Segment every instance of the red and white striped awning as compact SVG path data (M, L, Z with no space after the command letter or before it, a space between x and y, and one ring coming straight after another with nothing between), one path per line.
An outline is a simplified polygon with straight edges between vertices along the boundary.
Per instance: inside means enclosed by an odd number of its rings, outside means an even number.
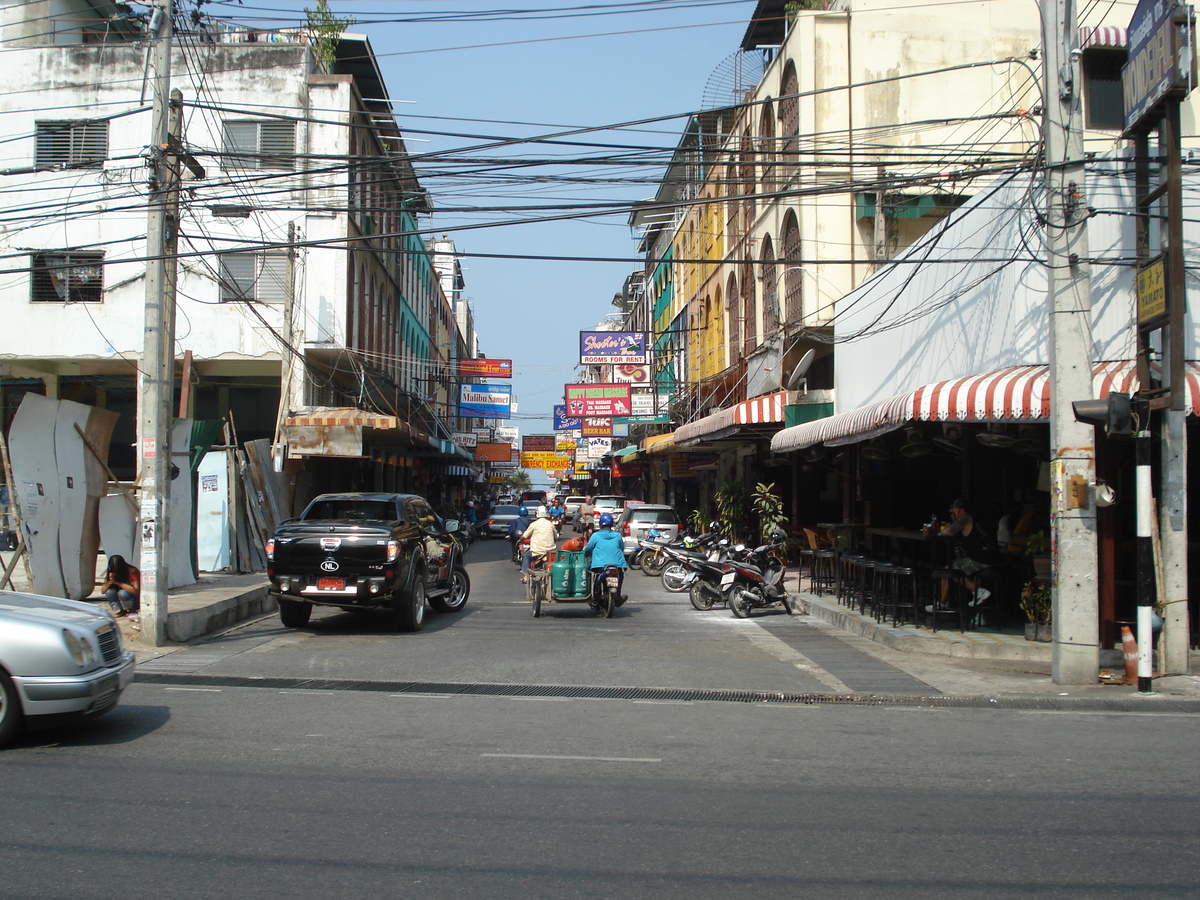
M350 408L314 407L286 417L284 422L285 426L359 426L380 429L396 429L401 421L396 417Z
M678 446L685 446L707 441L713 441L732 436L744 427L777 424L785 422L790 391L778 391L741 402L730 408L720 410L676 430L673 438Z
M862 441L894 430L911 421L962 422L982 422L1047 421L1050 415L1050 387L1048 365L1033 365L1007 368L993 372L934 383L849 411L782 430L773 438L771 448L774 452L790 452L820 443L835 444ZM1135 393L1139 386L1134 361L1123 360L1099 363L1093 368L1093 396L1103 400L1112 391ZM1186 395L1185 413L1193 416L1200 408L1200 363L1190 361L1185 364Z
M789 391L779 391L741 402L734 409L734 421L740 425L747 425L771 423L780 423L784 421Z
M1127 29L1119 26L1084 26L1079 28L1079 46L1081 50L1091 47L1118 49L1123 49L1127 47Z

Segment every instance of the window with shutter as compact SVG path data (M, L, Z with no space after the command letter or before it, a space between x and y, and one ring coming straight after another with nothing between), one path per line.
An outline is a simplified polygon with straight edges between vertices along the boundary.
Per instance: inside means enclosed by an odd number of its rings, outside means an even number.
M288 296L288 278L290 262L285 251L259 253L240 253L224 254L220 256L220 298L222 302L250 301L268 304L283 304Z
M222 169L241 168L277 170L289 170L295 167L295 125L291 122L225 121L224 126L224 154Z
M31 261L31 302L102 302L104 253L71 251L67 252L50 252L33 255Z
M42 121L35 123L35 166L40 169L57 168L96 168L101 166L108 155L108 123L85 121Z
M219 256L220 288L220 298L222 302L229 302L253 300L256 273L255 254L251 253L232 253Z

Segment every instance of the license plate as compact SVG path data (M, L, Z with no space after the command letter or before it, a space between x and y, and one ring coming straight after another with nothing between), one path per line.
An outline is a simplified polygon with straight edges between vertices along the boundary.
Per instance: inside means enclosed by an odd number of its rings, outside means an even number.
M736 572L728 572L723 574L721 581L722 588L734 583L736 576Z
M318 589L324 591L339 591L344 589L344 579L331 577L318 577Z
M617 589L619 582L618 576L609 576L606 580L608 587L613 590Z

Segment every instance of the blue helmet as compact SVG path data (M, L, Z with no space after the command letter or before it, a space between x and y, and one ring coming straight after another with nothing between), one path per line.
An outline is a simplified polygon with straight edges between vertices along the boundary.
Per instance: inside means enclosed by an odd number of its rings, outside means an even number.
M612 515L608 513L603 513L599 518L599 523L600 527L610 527L614 525L614 520Z
M519 509L519 515L524 516L528 514L527 508L523 504Z

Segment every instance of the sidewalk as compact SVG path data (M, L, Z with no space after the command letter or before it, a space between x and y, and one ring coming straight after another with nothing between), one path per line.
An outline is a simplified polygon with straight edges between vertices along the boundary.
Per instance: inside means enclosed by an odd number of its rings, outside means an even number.
M843 639L877 655L948 693L1078 695L1082 694L1108 696L1136 694L1136 688L1124 684L1124 659L1120 650L1101 651L1101 679L1094 685L1072 685L1068 692L1051 681L1052 644L1026 641L1023 635L992 630L962 632L943 629L936 632L909 624L893 626L890 621L876 622L872 615L864 615L839 604L832 595L817 595L808 590L808 578L801 580L797 572L789 571L786 577L787 589L805 599L810 616L838 631ZM1154 680L1154 692L1166 696L1200 699L1200 653L1192 651L1190 675L1166 676Z

